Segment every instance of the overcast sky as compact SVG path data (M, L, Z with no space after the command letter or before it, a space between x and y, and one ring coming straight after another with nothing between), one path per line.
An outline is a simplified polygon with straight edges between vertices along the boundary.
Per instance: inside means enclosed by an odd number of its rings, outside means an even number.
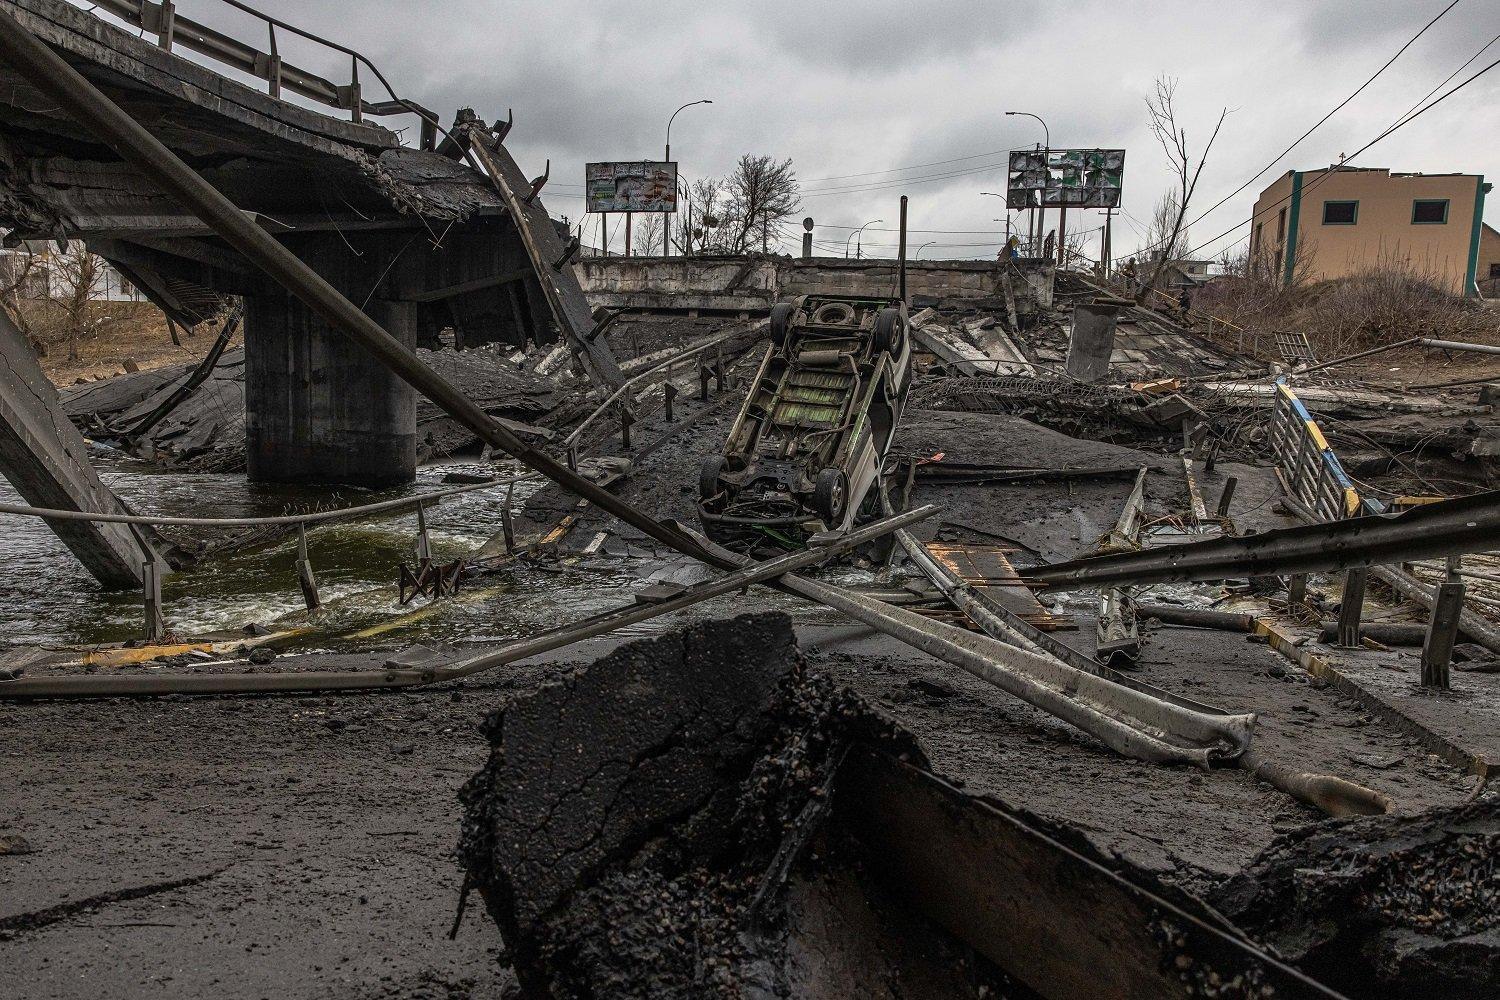
M792 158L819 241L842 246L849 228L877 217L895 223L899 194L911 196L910 228L974 232L912 234L912 246L932 240L923 257L992 256L1002 236L1003 201L978 192L1004 190L1004 151L1041 140L1037 121L1002 113L1015 108L1045 117L1053 146L1125 147L1124 215L1115 228L1116 254L1129 252L1169 180L1166 159L1147 132L1144 99L1158 73L1178 78L1179 109L1192 147L1199 149L1222 106L1231 109L1194 200L1201 211L1237 187L1358 86L1447 4L1448 0L1276 0L1015 4L893 0L763 0L753 3L416 0L258 0L260 8L364 52L403 94L449 117L462 104L493 120L513 108L517 124L506 143L529 174L551 157L553 178L542 198L554 214L580 218L584 161L661 157L667 119L680 103L705 97L715 103L685 110L673 126L673 152L685 177L725 174L742 152ZM1500 32L1500 0L1461 0L1371 86L1260 179L1192 229L1195 245L1247 218L1256 192L1285 170L1321 167L1375 137ZM1352 162L1407 171L1480 173L1500 181L1500 71L1499 67ZM178 0L179 11L252 41L261 35L215 0ZM1449 87L1500 57L1499 41L1452 80ZM894 233L865 232L867 249L883 254ZM328 66L283 40L288 61ZM1500 191L1485 212L1490 225L1500 225ZM1099 227L1103 213L1087 212L1084 228ZM1206 255L1248 232L1243 226Z

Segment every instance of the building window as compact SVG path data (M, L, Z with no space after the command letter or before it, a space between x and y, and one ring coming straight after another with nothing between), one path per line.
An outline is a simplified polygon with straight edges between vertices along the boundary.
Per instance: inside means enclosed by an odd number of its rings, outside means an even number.
M1500 263L1491 263L1489 266L1489 277L1493 279L1500 278Z
M1286 234L1287 209L1283 208L1278 212L1277 239L1278 243L1284 242Z
M1413 201L1412 224L1445 224L1448 220L1449 199L1419 199Z
M1352 200L1348 201L1324 201L1323 206L1323 225L1355 225L1357 220L1358 201Z

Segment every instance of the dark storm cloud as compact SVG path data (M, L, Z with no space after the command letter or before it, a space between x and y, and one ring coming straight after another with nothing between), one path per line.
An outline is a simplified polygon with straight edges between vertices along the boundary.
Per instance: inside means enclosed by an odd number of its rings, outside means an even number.
M1178 77L1180 110L1192 141L1201 143L1221 107L1232 108L1199 189L1203 208L1226 195L1368 76L1447 1L1335 0L1324 2L1083 2L1025 5L973 2L767 0L761 3L439 2L400 0L260 0L267 10L359 49L378 64L398 89L448 117L463 104L494 118L514 107L518 124L507 144L530 174L551 158L553 180L543 197L554 212L578 218L584 161L660 156L667 116L681 103L706 96L716 103L685 111L674 126L673 151L687 175L723 174L745 151L792 157L808 188L807 212L830 226L893 216L903 190L913 198L913 226L1003 231L999 200L978 195L1004 185L998 156L878 175L872 172L1030 145L1042 134L1035 121L1003 115L1011 107L1045 116L1055 144L1127 147L1126 209L1116 243L1126 247L1170 180L1165 159L1146 131L1143 99L1158 73ZM1294 153L1194 230L1206 238L1245 216L1256 192L1285 169L1325 165L1374 136L1500 29L1500 0L1464 0L1367 90ZM1500 173L1499 72L1363 156L1359 162L1401 169ZM192 15L219 25L223 5L211 0L184 0ZM952 248L952 255L990 253L988 249Z

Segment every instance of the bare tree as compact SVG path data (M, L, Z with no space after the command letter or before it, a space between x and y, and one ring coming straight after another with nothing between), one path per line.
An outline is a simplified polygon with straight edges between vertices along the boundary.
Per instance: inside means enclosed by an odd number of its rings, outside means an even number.
M77 361L79 340L93 332L91 304L104 288L107 275L105 261L89 251L83 243L74 241L51 259L56 282L52 296L60 305L63 313L68 345L68 361Z
M38 256L24 245L0 257L0 307L28 340L40 358L47 355L47 345L33 334L30 312L22 306L22 300L36 297L38 283L45 283L45 269L39 265Z
M721 250L720 235L725 209L724 181L712 178L703 178L691 182L684 191L686 205L680 205L675 220L673 243L679 253L689 255L697 252Z
M791 159L777 161L766 155L758 156L747 154L741 156L735 169L726 181L729 200L729 215L733 222L728 250L733 253L744 253L758 245L762 251L768 250L771 240L778 236L783 225L800 207L800 186L796 178Z
M634 221L633 252L641 256L657 256L661 255L664 232L663 215L654 212L649 213L637 213Z
M1185 224L1178 225L1181 213L1176 189L1168 189L1157 203L1149 220L1145 235L1147 248L1152 248L1148 257L1159 257L1167 261L1179 259L1186 253L1191 244L1190 232Z
M1149 128L1166 155L1177 180L1175 189L1176 213L1163 250L1177 246L1184 227L1184 220L1206 159L1228 113L1227 107L1222 109L1217 121L1195 164L1186 129L1178 121L1175 106L1176 79L1162 76L1155 79L1155 93L1146 98ZM1136 302L1143 301L1148 289L1153 288L1171 256L1163 252L1156 260L1148 277L1136 291Z

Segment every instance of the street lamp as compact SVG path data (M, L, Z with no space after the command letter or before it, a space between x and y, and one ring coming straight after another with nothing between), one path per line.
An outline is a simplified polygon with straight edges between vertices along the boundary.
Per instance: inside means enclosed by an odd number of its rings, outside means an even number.
M916 259L924 248L928 246L933 245L936 241L929 241L921 245L916 250L913 259Z
M1037 210L1038 214L1034 216L1035 225L1032 237L1033 244L1032 253L1036 254L1036 245L1040 242L1045 224L1045 206L1038 206ZM1005 116L1022 116L1034 118L1041 124L1044 130L1045 151L1050 153L1050 131L1045 121L1039 116L1028 112L1012 111L1005 111Z
M862 234L863 229L873 224L883 222L883 219L876 219L865 223L846 238L846 251L845 258L849 259L849 250L851 241Z
M671 126L677 115L686 108L700 104L710 104L714 102L710 99L702 99L697 101L689 102L677 108L669 118L666 134L664 162L671 162L670 139ZM670 256L669 250L670 246L669 238L670 230L670 213L663 213L663 244L662 253L663 257Z

